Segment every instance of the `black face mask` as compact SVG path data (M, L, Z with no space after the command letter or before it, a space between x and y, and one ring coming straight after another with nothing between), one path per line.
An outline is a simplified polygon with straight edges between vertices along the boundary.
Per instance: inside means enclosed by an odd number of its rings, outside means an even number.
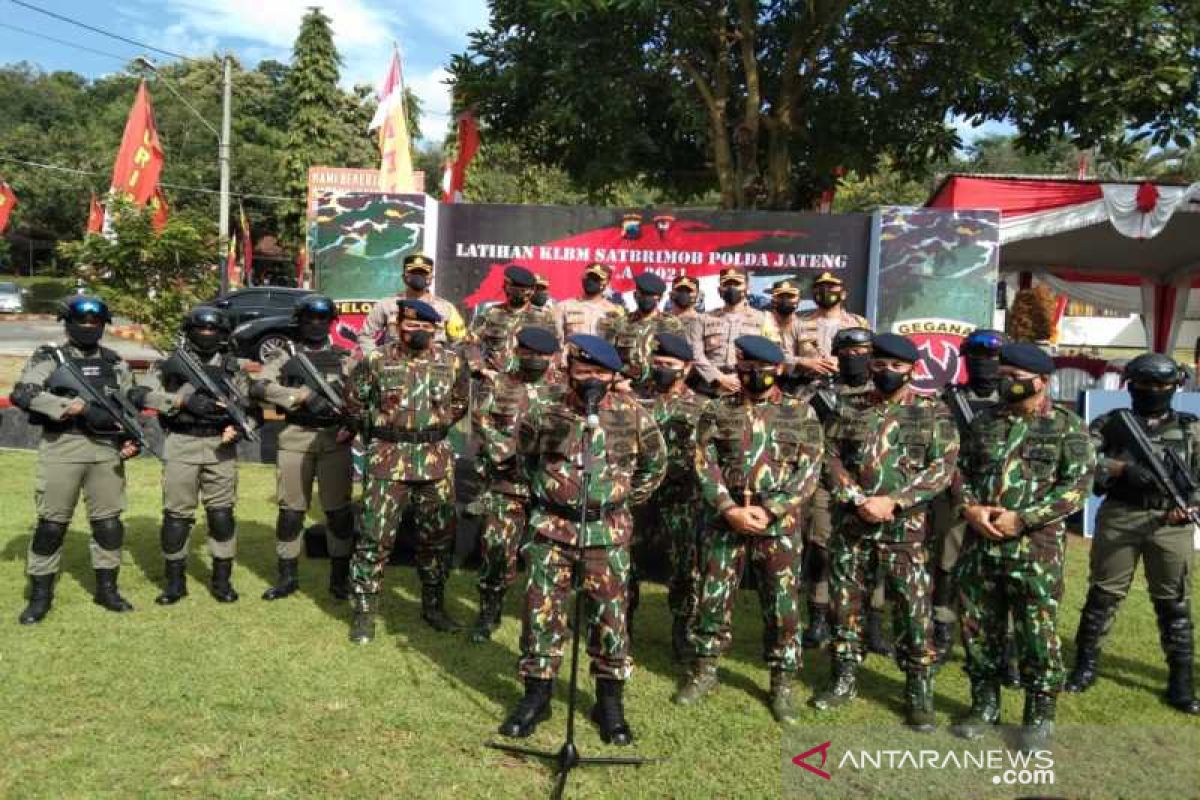
M839 363L839 374L844 384L851 387L858 387L864 385L870 378L870 372L868 366L872 355L865 353L863 354L839 354L837 358Z
M428 276L421 274L409 274L404 277L405 284L412 290L416 292L423 292L428 288L429 282Z
M660 366L656 366L652 368L652 378L657 389L664 392L672 388L680 376L682 371L680 369Z
M541 379L549 369L550 365L550 361L548 358L536 356L521 356L518 360L518 366L520 374L526 381L536 381Z
M638 294L635 299L639 311L645 314L654 311L658 306L660 298L652 295L644 295Z
M976 356L967 356L967 364L968 384L975 393L981 396L991 395L997 389L999 382L999 360L992 358L984 358Z
M550 298L548 290L538 290L531 296L531 304L536 307L545 307L549 301Z
M1019 379L1010 377L999 378L998 389L1002 400L1006 403L1016 403L1026 400L1037 393L1034 383L1036 378Z
M586 409L591 409L598 405L608 391L610 386L609 382L598 378L590 378L581 380L571 379L571 387Z
M530 300L530 293L524 290L511 289L506 291L506 298L509 305L515 307L524 307Z
M604 289L604 281L595 276L586 276L583 282L583 288L586 295L593 296L600 294Z
M790 316L796 312L797 308L797 304L793 303L776 303L774 306L775 312L784 317Z
M842 295L840 292L820 291L814 294L814 301L819 307L827 309L838 305L842 299Z
M97 346L103 335L104 325L86 326L74 322L68 321L65 326L68 337L73 344L82 349L89 350Z
M871 377L877 389L885 396L890 396L905 386L910 381L911 373L884 369L877 372L872 373Z
M673 293L671 297L673 306L683 309L691 308L695 303L695 293L679 291Z
M729 286L730 287L722 287L720 291L720 295L723 301L728 305L737 305L744 297L744 292L741 288Z
M415 352L419 352L427 350L433 342L433 332L420 330L408 332L404 336L404 340L408 348Z
M756 395L764 393L776 384L776 375L771 371L757 370L746 370L737 372L739 379L744 389L751 394Z
M1131 403L1134 413L1143 417L1156 417L1167 413L1170 409L1175 390L1171 389L1160 391L1130 388Z
M300 323L299 328L299 333L302 340L307 343L316 345L324 342L328 336L329 328L329 320L305 320Z
M190 330L187 335L188 340L194 349L203 354L212 354L221 349L225 342L225 335L218 331L210 332L202 332L199 330Z

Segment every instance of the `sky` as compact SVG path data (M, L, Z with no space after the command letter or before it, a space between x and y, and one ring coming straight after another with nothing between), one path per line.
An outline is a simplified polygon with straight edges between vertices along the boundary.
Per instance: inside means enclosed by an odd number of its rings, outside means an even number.
M423 102L422 130L426 140L440 143L450 122L450 98L445 69L451 54L465 50L469 31L485 27L488 20L486 0L111 0L28 0L32 4L119 35L186 56L205 56L228 49L250 67L267 58L290 62L292 45L307 7L318 5L332 20L335 43L343 59L342 84L348 87L357 83L378 84L386 73L394 41L401 51L406 82ZM26 60L48 71L73 70L91 78L121 70L124 63L143 52L139 47L82 29L5 0L0 0L0 64ZM47 40L28 32L69 42L72 46ZM159 54L150 54L160 63L171 60Z

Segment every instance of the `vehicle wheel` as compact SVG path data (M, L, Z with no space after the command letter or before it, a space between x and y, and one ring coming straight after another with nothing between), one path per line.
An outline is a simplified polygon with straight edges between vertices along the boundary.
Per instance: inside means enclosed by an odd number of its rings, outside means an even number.
M264 363L279 351L284 349L288 340L286 336L276 333L264 335L255 345L255 351L257 355L257 359L260 363Z

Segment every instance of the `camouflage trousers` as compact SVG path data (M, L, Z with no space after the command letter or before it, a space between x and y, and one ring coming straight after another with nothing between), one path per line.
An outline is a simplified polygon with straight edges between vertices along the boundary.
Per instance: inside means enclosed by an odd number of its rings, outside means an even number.
M517 574L518 552L526 537L529 499L492 491L488 491L481 500L484 511L480 545L481 549L481 562L478 581L480 591L501 591L513 584Z
M523 677L550 679L556 675L562 662L573 595L572 569L581 570L581 599L585 601L584 614L588 654L591 660L591 675L610 679L627 680L632 669L626 627L627 583L630 573L630 556L628 546L596 547L579 550L536 534L521 550L528 571L519 674Z
M775 536L742 536L723 527L710 527L704 542L704 567L697 617L693 632L697 656L715 658L726 652L732 641L732 616L735 598L747 558L755 575L764 627L763 637L764 657L770 669L794 672L800 668L801 654L796 635L799 624L797 554L799 550L799 537L787 531Z
M963 552L956 570L967 673L974 680L998 680L1005 672L1004 648L1010 612L1012 617L1014 642L1017 648L1023 685L1030 690L1056 693L1064 680L1060 638L1057 629L1057 617L1062 591L1063 546L1059 544L1037 549L1034 557L1004 557L987 552L984 546L974 546Z
M455 514L453 481L449 478L426 482L404 482L367 477L363 500L363 529L352 558L351 571L356 607L363 608L380 592L385 567L395 541L397 529L407 510L412 509L415 532L417 572L422 584L444 585L448 575L453 542Z
M931 583L926 549L921 542L885 542L874 539L835 534L831 544L831 588L834 625L830 648L835 659L862 663L865 648L863 635L864 601L871 576L878 574L887 596L895 602L894 618L900 629L896 651L897 660L904 671L927 671L933 664Z

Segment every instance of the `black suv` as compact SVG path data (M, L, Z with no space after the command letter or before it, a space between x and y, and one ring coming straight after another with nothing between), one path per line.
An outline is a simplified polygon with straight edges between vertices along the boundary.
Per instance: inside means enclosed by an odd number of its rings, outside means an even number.
M292 310L299 299L313 293L309 290L284 287L255 287L235 291L212 301L213 305L226 311L234 327L232 338L236 353L240 357L262 362L273 352L282 347L285 339L294 338L296 333L291 320Z

